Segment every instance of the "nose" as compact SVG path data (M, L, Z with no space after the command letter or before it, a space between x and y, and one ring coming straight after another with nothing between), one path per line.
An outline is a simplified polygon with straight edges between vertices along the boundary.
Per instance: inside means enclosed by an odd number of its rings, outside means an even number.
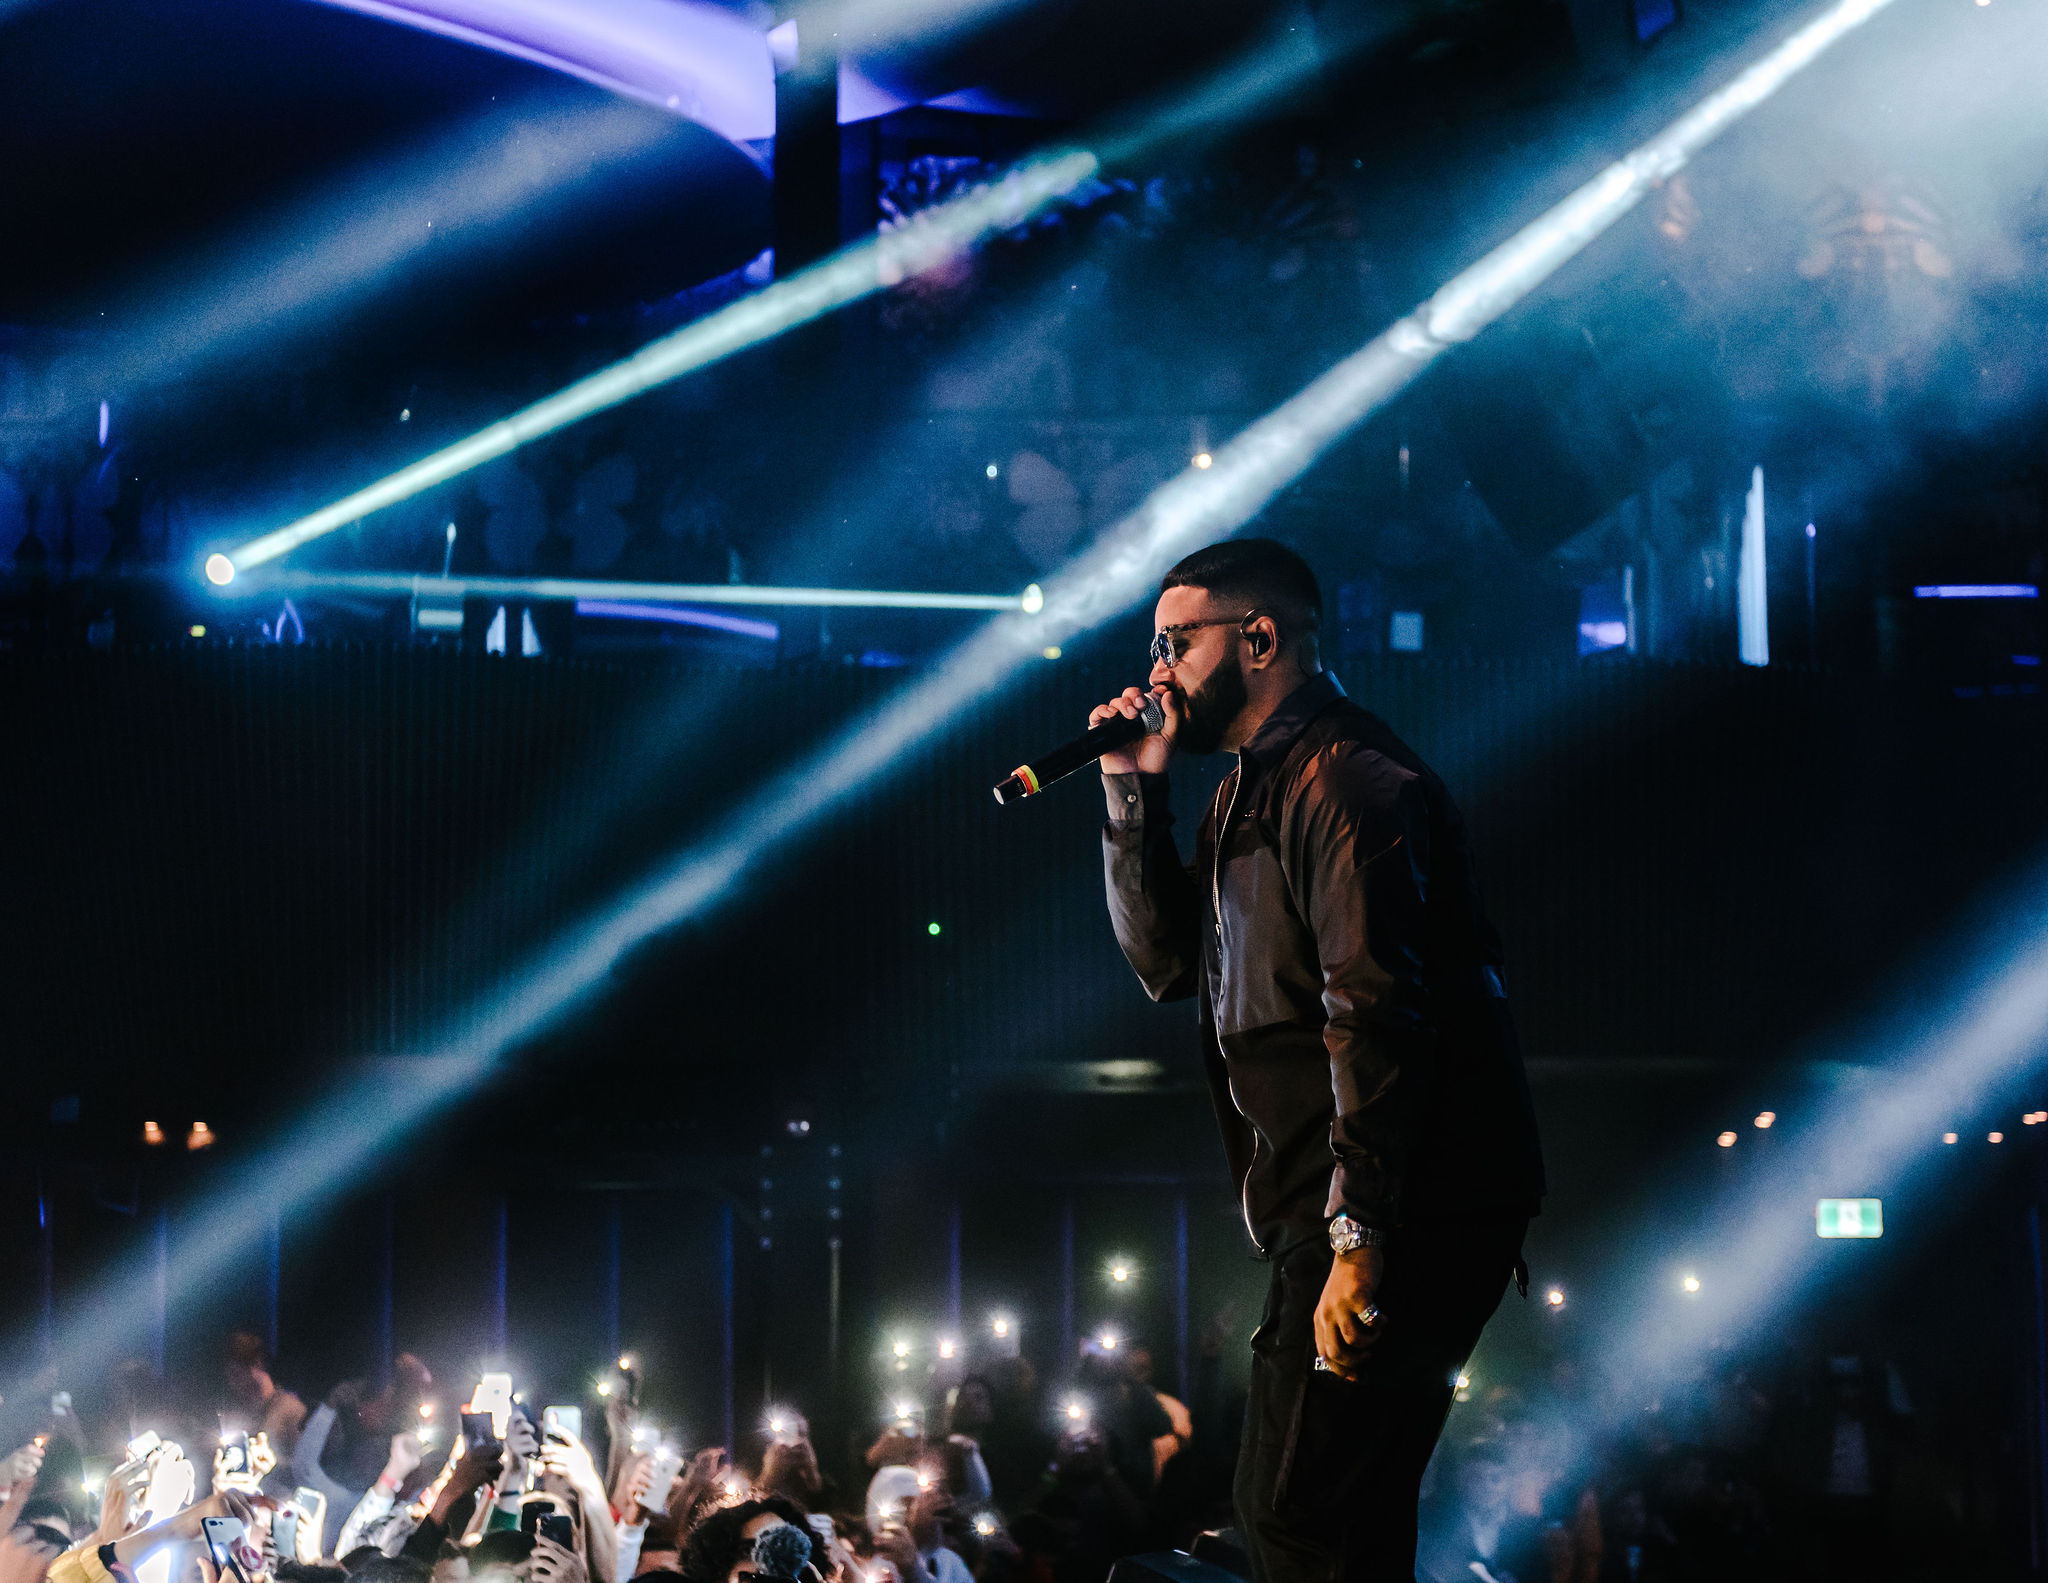
M1162 660L1155 660L1148 677L1148 685L1155 687L1163 685L1172 686L1173 670Z

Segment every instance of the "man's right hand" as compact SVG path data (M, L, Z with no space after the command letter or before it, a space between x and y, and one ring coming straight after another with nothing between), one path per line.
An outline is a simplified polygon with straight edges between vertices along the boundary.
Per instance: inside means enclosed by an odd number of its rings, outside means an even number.
M1150 690L1158 698L1165 715L1165 724L1160 732L1147 735L1127 749L1115 750L1102 756L1098 764L1103 774L1165 773L1172 759L1175 739L1184 716L1180 697L1172 689L1162 686ZM1138 718L1147 695L1145 690L1131 686L1117 698L1094 709L1087 722L1091 729L1120 715L1130 719Z

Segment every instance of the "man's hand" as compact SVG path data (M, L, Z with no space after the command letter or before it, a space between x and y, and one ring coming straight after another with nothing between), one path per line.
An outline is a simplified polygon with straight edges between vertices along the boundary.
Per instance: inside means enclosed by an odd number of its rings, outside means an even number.
M540 1452L540 1439L532 1423L521 1413L510 1414L503 1446L503 1467L498 1486L500 1494L520 1492L524 1488L527 1461Z
M11 1452L0 1465L0 1488L9 1491L24 1482L33 1484L38 1477L46 1454L45 1446L39 1442L32 1442Z
M1314 1336L1317 1353L1336 1377L1355 1382L1359 1377L1359 1369L1377 1338L1378 1326L1367 1326L1359 1316L1374 1303L1383 1278L1383 1251L1377 1248L1367 1247L1335 1257L1314 1316Z
M1184 717L1181 696L1164 685L1151 689L1151 695L1158 698L1165 715L1165 723L1161 731L1144 737L1127 749L1116 750L1100 757L1100 768L1103 774L1165 773L1172 759L1174 742ZM1145 690L1131 686L1117 698L1092 710L1088 722L1090 730L1118 717L1136 720L1148 695Z
M394 1493L422 1463L425 1451L418 1437L406 1431L392 1436L386 1463L380 1481L388 1483Z
M586 1504L600 1508L608 1507L607 1495L591 1454L582 1443L557 1430L558 1438L552 1438L540 1449L539 1462L543 1471L565 1481Z
M525 1577L532 1583L588 1583L588 1572L582 1559L573 1552L550 1540L536 1536L534 1547L524 1569Z
M908 1530L899 1523L885 1523L874 1539L874 1556L892 1565L902 1583L917 1583L929 1575L920 1553Z
M443 1491L442 1504L452 1506L454 1502L491 1484L499 1478L503 1464L503 1454L496 1443L486 1442L480 1445L467 1447L453 1469Z
M665 1502L658 1502L651 1490L653 1456L645 1451L635 1451L628 1454L620 1467L618 1479L614 1486L612 1503L626 1521L633 1522L636 1507L649 1514L666 1509Z
M727 1472L726 1451L721 1447L710 1447L699 1451L692 1456L670 1496L670 1510L685 1527L699 1503L722 1494L720 1479Z

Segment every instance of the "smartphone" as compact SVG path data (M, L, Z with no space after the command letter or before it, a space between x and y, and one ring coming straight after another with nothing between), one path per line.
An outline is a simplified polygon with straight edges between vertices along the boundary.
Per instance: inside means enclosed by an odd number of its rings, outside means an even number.
M633 1357L623 1356L617 1360L616 1371L621 1382L620 1394L628 1407L637 1408L640 1404L640 1376Z
M148 1457L158 1449L163 1442L155 1431L145 1430L130 1440L127 1445L129 1458L138 1460Z
M473 1449L480 1447L502 1445L502 1436L498 1434L491 1414L485 1411L464 1410L461 1414L462 1431L466 1448Z
M250 1470L249 1434L245 1431L223 1432L220 1442L223 1472L236 1475L247 1474Z
M71 1415L73 1406L71 1392L59 1390L53 1393L50 1400L50 1413L53 1418L63 1418Z
M327 1496L319 1490L301 1486L296 1489L293 1501L301 1513L297 1537L298 1559L306 1565L318 1564L323 1556L325 1520L327 1512Z
M289 1501L279 1505L273 1514L271 1524L272 1541L279 1560L299 1560L298 1534L301 1518L296 1506Z
M536 1539L545 1539L573 1552L576 1538L574 1519L567 1514L550 1512L539 1517L535 1530Z
M652 1454L648 1487L648 1499L655 1503L654 1510L666 1510L671 1487L682 1466L683 1458L680 1450L668 1445L659 1445Z
M236 1551L246 1537L246 1525L241 1519L229 1517L206 1517L201 1520L202 1538L217 1570L224 1575L229 1575L248 1583Z
M581 1442L582 1436L582 1419L580 1406L548 1406L543 1409L541 1425L543 1439L554 1435Z
M537 1533L542 1518L554 1514L557 1510L554 1500L543 1498L528 1499L520 1509L519 1526L522 1531L531 1535Z
M503 1442L507 1432L512 1404L512 1381L509 1373L493 1372L482 1376L465 1412L489 1413L492 1421L494 1438Z

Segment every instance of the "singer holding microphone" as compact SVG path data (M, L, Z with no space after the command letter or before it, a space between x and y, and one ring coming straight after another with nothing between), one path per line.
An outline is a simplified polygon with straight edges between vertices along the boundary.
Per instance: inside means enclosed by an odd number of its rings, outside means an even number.
M1222 542L1187 557L1165 577L1157 604L1149 692L1133 688L1093 711L1089 726L1142 730L1156 698L1158 728L1099 758L1109 815L1103 835L1109 908L1121 949L1155 1001L1199 997L1204 1061L1250 1238L1271 1266L1269 1297L1256 1335L1235 1501L1257 1583L1412 1583L1420 1482L1451 1405L1455 1380L1512 1278L1527 1292L1520 1244L1544 1189L1535 1122L1508 1008L1498 940L1480 907L1460 816L1441 781L1382 721L1352 701L1319 661L1320 590L1308 564L1274 540ZM1167 772L1181 753L1237 755L1200 829L1191 868L1174 843Z

